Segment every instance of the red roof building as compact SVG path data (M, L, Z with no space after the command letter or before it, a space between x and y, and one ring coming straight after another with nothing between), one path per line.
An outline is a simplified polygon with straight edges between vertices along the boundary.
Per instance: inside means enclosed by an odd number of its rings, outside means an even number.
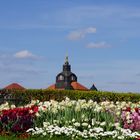
M74 90L87 90L89 89L79 83L77 82L72 82L71 84Z
M50 86L46 89L55 90L56 89L55 86L55 84L54 84Z
M9 89L7 90L11 89L22 90L26 89L20 85L16 83L13 83L9 85L4 88L5 89Z
M89 89L77 82L72 82L71 85L73 90L85 90L85 91L89 90ZM54 83L53 85L49 86L48 89L53 90L57 89ZM64 90L64 88L63 88L59 90Z
M68 61L68 57L66 57L65 62L63 66L63 71L56 76L56 83L48 87L48 89L52 89L53 90L57 89L64 90L66 89L71 90L90 90L81 84L77 82L77 78L78 79L76 75L75 74L71 72L71 66Z

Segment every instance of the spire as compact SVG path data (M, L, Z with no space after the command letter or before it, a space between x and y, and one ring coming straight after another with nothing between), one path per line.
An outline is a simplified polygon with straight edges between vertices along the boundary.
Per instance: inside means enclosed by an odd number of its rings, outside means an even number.
M68 71L66 72L70 71L69 72L71 71L71 67L68 60L68 55L66 55L65 60L65 62L63 66L63 71Z
M66 55L65 62L65 64L69 64L68 59L68 55Z

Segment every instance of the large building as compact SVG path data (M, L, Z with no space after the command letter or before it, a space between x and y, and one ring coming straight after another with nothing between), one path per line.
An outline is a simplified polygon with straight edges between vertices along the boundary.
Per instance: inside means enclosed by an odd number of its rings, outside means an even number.
M75 74L71 72L71 64L70 66L68 59L68 55L65 60L65 62L63 66L63 71L56 76L56 83L48 87L48 89L60 89L75 90L89 90L89 89L77 82L77 78L78 79L76 75ZM97 88L93 85L91 89L93 90L97 90Z

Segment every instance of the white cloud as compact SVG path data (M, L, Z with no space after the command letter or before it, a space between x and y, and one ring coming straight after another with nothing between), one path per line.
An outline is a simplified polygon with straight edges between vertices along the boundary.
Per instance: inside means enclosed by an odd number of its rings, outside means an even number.
M105 42L101 42L97 43L92 42L90 43L85 47L90 48L108 48L112 46L110 45Z
M96 33L96 28L92 27L88 27L90 28L85 29L85 33Z
M78 40L83 38L88 34L96 33L96 28L94 27L90 27L83 29L70 32L68 36L68 39L71 40Z
M35 58L35 55L34 55L27 50L24 50L20 51L14 54L14 57L17 58L22 58L20 59L25 58Z

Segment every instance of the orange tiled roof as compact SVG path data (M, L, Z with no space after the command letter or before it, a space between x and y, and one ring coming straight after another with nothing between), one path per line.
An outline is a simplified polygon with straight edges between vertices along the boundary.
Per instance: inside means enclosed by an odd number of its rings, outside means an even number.
M74 90L88 90L86 87L77 82L72 82L71 85L72 86ZM52 85L47 88L48 89L55 90L56 88L55 89L55 84ZM59 90L63 90L65 89L61 89Z
M86 87L77 82L72 82L71 85L72 86L74 90L88 90Z
M13 83L9 85L4 88L5 89L19 89L21 90L26 89L20 85L16 83Z
M46 89L50 89L54 90L55 88L55 84L54 84L50 86Z

